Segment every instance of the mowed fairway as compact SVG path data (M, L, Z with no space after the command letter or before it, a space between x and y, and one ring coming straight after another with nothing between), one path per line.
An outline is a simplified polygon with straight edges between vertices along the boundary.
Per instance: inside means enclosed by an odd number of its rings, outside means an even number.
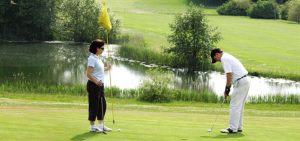
M116 124L112 125L112 116L110 108L107 114L106 126L107 125L115 130L106 135L97 133L92 133L88 132L89 128L87 117L87 105L83 103L42 102L27 100L5 99L0 99L0 141L17 141L21 140L32 141L65 141L69 140L74 141L94 141L98 140L119 141L180 141L185 140L190 141L221 140L232 141L236 140L251 141L297 141L300 137L300 111L262 111L250 109L246 109L244 133L230 135L219 133L219 129L227 127L228 115L227 105L218 113L219 104L211 107L169 106L146 104L122 104L116 106L115 116ZM209 129L217 114L220 114L219 119L216 123L214 132L210 134L206 131ZM115 129L121 129L120 133Z
M216 8L205 8L204 11L211 26L218 27L218 31L221 33L222 39L217 45L217 47L221 48L239 58L251 73L257 72L265 76L285 77L300 80L300 55L297 54L300 52L300 25L290 21L276 20L252 19L245 16L219 16L216 11ZM186 0L123 0L121 1L113 0L108 1L108 5L117 17L121 20L122 30L130 35L136 35L144 37L148 46L154 50L161 51L161 46L168 47L171 45L167 42L167 36L171 34L169 24L174 22L175 14L184 12L187 7Z

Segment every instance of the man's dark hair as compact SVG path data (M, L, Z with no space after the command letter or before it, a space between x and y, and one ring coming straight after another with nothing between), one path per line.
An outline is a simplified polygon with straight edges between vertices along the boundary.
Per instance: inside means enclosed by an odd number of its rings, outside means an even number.
M211 55L212 63L215 63L216 61L214 58L215 54L217 53L221 53L224 51L220 50L222 49L216 48L211 51Z

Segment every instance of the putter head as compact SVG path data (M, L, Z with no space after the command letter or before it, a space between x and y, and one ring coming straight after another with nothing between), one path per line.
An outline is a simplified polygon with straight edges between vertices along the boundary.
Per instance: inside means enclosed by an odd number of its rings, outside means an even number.
M208 129L209 134L211 131L212 133L212 129Z

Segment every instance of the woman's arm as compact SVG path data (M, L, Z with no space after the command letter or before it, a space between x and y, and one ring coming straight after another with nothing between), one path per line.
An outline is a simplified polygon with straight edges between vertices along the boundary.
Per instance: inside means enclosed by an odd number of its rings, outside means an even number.
M111 65L107 63L105 63L105 65L104 70L107 71L111 69Z

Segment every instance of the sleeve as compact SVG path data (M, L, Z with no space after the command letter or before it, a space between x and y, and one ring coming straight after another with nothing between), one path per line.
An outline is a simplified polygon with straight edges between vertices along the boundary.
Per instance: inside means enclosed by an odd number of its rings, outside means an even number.
M94 69L95 65L95 60L92 58L88 58L88 61L87 66L89 67L93 67Z
M222 65L225 73L231 73L232 72L232 68L229 60L228 59L224 59L223 61L222 59Z
M106 59L102 56L101 55L100 59L104 65L105 64L107 63L107 59Z

